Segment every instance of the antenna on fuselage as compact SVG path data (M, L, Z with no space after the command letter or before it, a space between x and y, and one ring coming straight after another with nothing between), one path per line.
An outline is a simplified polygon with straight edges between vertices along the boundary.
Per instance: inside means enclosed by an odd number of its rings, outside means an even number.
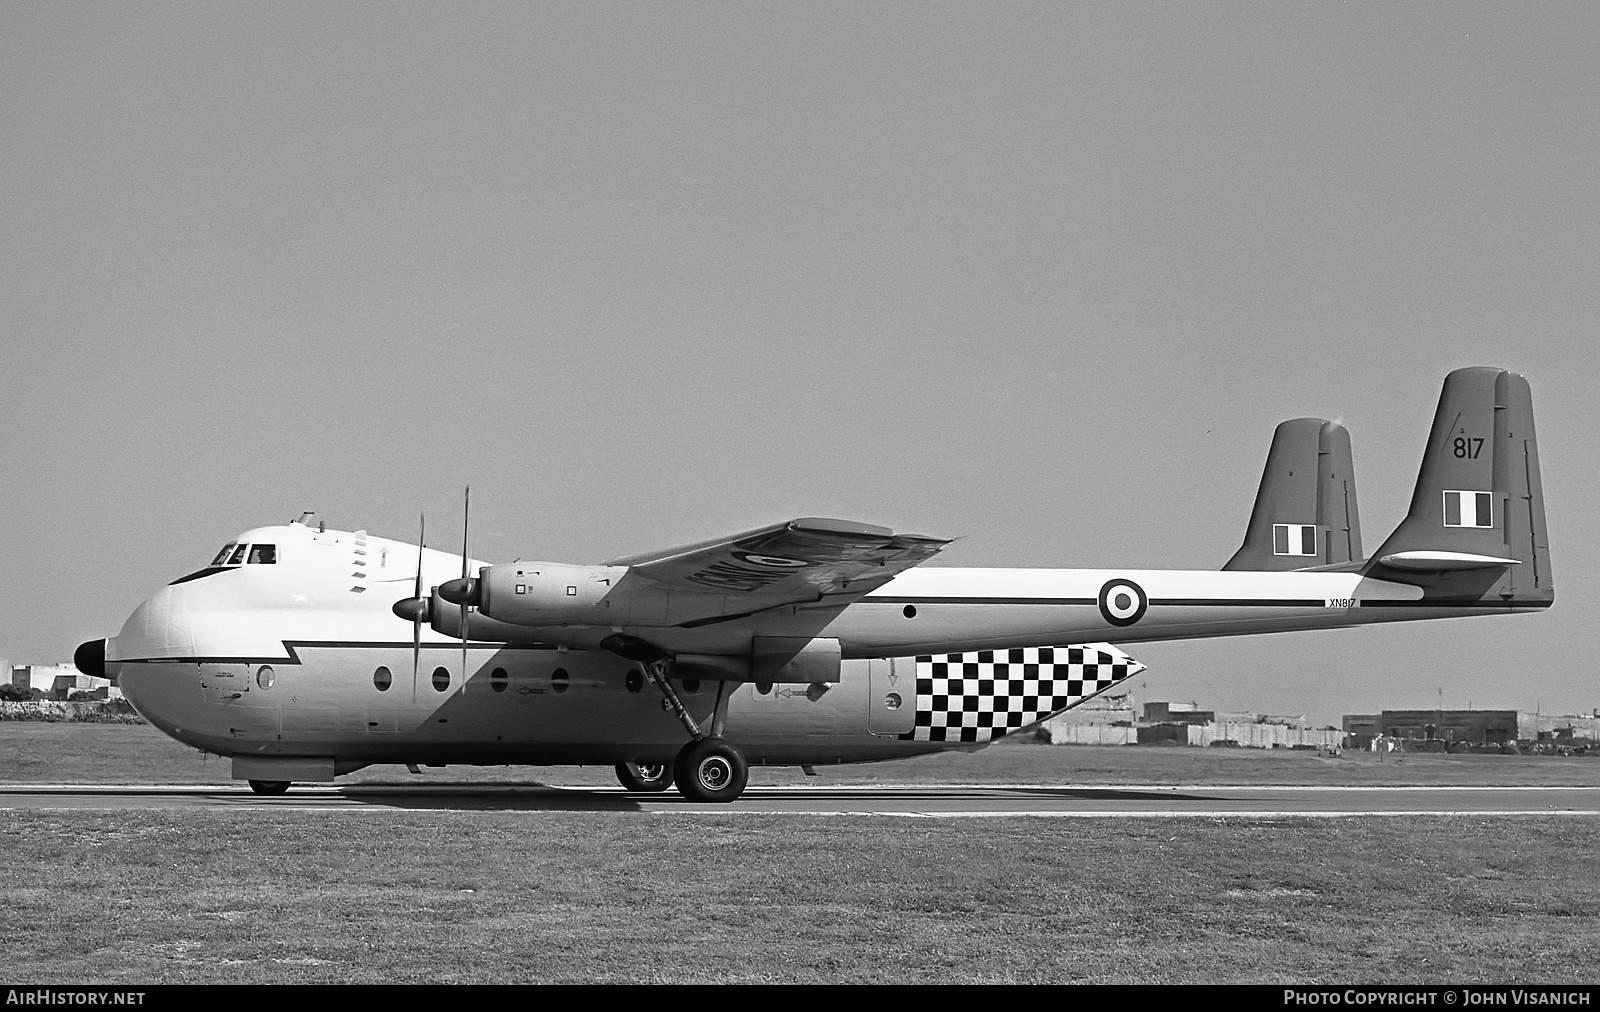
M315 511L303 511L297 520L293 521L293 523L304 526L308 524L309 519L315 515Z

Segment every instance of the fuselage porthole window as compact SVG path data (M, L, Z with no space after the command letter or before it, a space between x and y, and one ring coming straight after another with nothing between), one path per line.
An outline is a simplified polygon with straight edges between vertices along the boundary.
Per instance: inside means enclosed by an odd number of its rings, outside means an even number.
M274 682L274 674L273 669L269 666L263 665L258 669L256 680L259 687L264 690L272 689Z
M563 668L556 668L552 674L551 679L551 690L557 693L562 693L566 692L569 686L569 676L567 671Z
M497 666L491 673L490 682L491 687L494 692L504 692L508 683L508 675L506 669Z
M249 548L248 544L240 544L239 543L225 565L237 565L242 564Z
M381 692L388 690L392 683L392 675L389 669L385 666L379 666L375 671L373 678L374 684L377 690Z
M225 545L213 560L211 564L213 567L225 565L237 546L237 543L230 542Z
M251 548L247 558L248 564L276 564L276 546L272 544L255 544Z
M436 667L432 674L432 684L436 691L443 692L449 688L450 682L450 674L446 668L442 667Z

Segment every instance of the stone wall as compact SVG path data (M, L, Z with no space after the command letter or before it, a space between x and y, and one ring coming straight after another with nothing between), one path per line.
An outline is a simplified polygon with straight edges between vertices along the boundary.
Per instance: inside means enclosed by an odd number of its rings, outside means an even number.
M146 722L124 701L118 700L74 703L50 700L35 700L23 702L0 701L0 721L28 721L141 724Z

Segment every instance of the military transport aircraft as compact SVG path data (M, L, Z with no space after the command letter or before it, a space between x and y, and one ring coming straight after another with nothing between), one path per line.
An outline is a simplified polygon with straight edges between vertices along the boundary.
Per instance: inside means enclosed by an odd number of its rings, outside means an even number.
M949 542L856 522L806 517L726 538L589 566L528 561L493 564L383 538L293 523L250 530L227 544L206 567L172 582L138 607L115 637L83 643L75 659L85 673L116 678L127 698L151 723L188 745L232 759L233 776L263 794L281 793L294 781L328 781L371 764L615 764L622 785L638 792L677 788L692 801L732 802L745 787L749 764L802 765L879 760L984 744L1078 704L1144 668L1105 639L1123 643L1341 627L1366 623L1510 613L1548 608L1554 599L1529 386L1520 375L1484 367L1457 370L1446 378L1408 515L1371 558L1362 555L1348 432L1325 419L1295 419L1278 426L1243 545L1221 571L917 568Z

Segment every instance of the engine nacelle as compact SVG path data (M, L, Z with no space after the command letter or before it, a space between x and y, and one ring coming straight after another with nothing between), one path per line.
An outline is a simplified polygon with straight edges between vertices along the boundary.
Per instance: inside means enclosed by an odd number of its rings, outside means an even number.
M841 682L842 648L838 639L816 639L757 636L753 640L751 653L747 656L680 654L675 657L673 671L676 676L725 681L753 681L765 693L775 683L819 684Z
M522 625L612 624L629 620L625 608L617 609L607 599L627 571L627 567L595 565L589 566L552 563L519 563L485 566L478 573L479 610L485 615L498 621Z
M757 636L753 639L751 679L758 684L781 683L836 683L841 680L842 648L838 639L807 639Z

